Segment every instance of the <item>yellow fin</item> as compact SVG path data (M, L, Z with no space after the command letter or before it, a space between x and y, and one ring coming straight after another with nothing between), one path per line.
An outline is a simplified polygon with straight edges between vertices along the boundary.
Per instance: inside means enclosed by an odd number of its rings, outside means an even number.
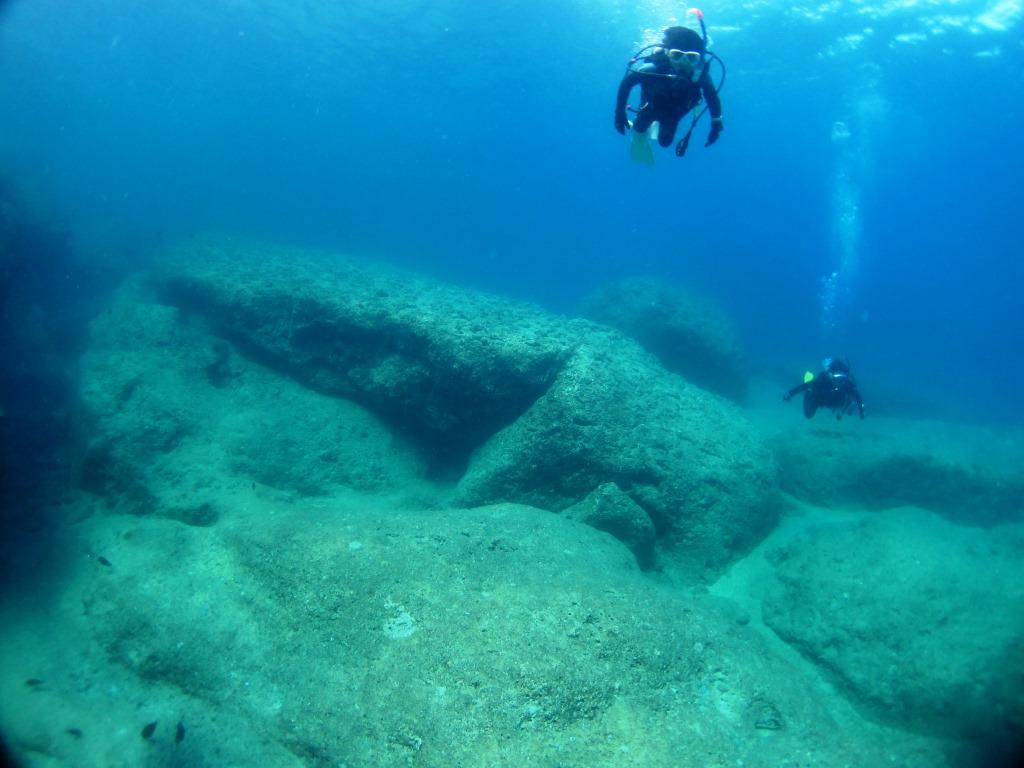
M640 133L631 129L631 136L630 149L631 159L635 162L652 166L654 165L654 156L646 133Z

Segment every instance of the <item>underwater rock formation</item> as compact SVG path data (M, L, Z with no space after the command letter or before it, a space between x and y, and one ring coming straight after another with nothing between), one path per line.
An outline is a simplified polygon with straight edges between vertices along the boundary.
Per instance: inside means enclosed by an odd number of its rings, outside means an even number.
M178 246L167 254L154 280L156 295L260 366L301 383L309 390L352 401L368 409L396 435L411 442L428 463L426 477L458 482L455 502L466 507L512 500L557 512L578 502L605 483L613 482L650 516L658 533L659 565L692 577L711 576L754 544L774 525L778 510L774 463L737 408L667 372L634 342L605 327L550 315L530 306L428 281L402 272L332 256L247 243L197 241Z
M665 371L654 358L613 331L596 329L585 336L552 385L523 416L479 448L458 489L458 499L469 506L508 499L556 511L571 505L607 482L613 482L648 513L658 533L658 552L664 565L686 571L689 578L714 575L774 527L778 513L773 460L735 407Z
M18 597L0 604L0 727L18 754L55 766L231 764L312 768L327 765L672 765L691 755L695 765L900 765L909 768L960 768L1019 726L1024 546L1019 525L972 531L920 511L836 511L789 502L779 526L779 480L767 445L734 405L665 370L652 355L614 329L335 256L231 242L194 241L172 248L157 272L126 284L93 324L81 364L84 452L78 467L84 493L69 506L31 606ZM814 424L800 463L797 438L776 449L786 462L785 487L795 494L803 468L813 477L870 477L872 463L867 448L846 454L856 470L826 460L828 441Z
M986 531L953 525L928 512L906 508L819 526L768 554L777 574L764 603L764 623L832 675L846 695L870 708L881 720L940 734L953 734L988 743L1007 741L1024 731L1024 525L1014 525Z
M584 523L600 530L606 531L625 544L634 552L639 562L647 563L652 553L656 536L656 529L649 515L627 495L613 483L607 483L595 489L583 500L563 511L565 517Z
M109 308L91 324L88 347L80 362L86 438L79 469L81 487L103 499L108 508L119 513L166 516L194 525L212 525L225 507L248 504L256 494L328 495L348 490L365 493L414 493L424 464L410 444L387 430L373 414L350 402L320 395L242 356L171 306L157 304L135 281L120 289Z
M356 261L335 255L230 241L196 242L169 250L155 281L160 300L203 318L212 333L224 337L258 362L285 374L317 392L357 402L391 421L397 429L430 446L437 471L444 472L447 464L464 465L468 453L494 431L514 421L549 386L570 352L573 335L560 319L532 307L438 283L376 263Z
M15 750L51 765L91 768L112 765L244 765L298 768L344 764L354 768L413 764L427 768L500 765L675 766L680 755L697 755L701 766L782 766L798 754L809 768L855 765L946 766L939 743L878 727L849 712L780 656L749 626L740 625L714 600L663 588L640 572L630 552L604 533L540 510L504 505L482 509L421 512L254 502L244 512L202 529L152 517L94 516L75 528L77 550L93 554L70 562L57 601L33 620L6 621L0 645L3 692L0 719ZM177 741L175 722L187 729L187 739Z
M925 508L959 524L983 526L1024 520L1024 476L1019 469L1024 461L1024 444L1019 433L964 424L892 419L870 418L852 425L830 423L814 427L802 422L793 428L768 433L767 441L780 466L780 481L785 492L815 505L845 508L885 509L907 505Z
M708 300L680 286L650 278L631 278L605 285L585 299L580 308L581 315L596 322L613 327L635 340L658 358L666 369L679 374L697 386L737 401L743 400L748 382L748 371L743 365L744 356L736 325L723 311Z

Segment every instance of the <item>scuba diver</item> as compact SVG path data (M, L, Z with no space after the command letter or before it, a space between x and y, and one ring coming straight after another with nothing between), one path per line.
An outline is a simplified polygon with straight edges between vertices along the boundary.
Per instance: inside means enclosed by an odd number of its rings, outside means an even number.
M836 414L836 419L841 420L844 415L852 414L857 408L861 419L865 419L865 408L855 380L850 373L850 364L848 358L826 358L823 362L823 370L816 375L807 372L803 383L787 391L783 396L784 402L789 402L794 395L804 391L804 416L809 419L813 417L817 409L823 407L832 409Z
M701 11L695 10L703 34L686 27L674 26L665 28L661 45L652 45L642 49L631 59L618 89L614 118L614 128L624 136L627 128L631 128L631 157L635 161L653 165L654 157L648 139L648 129L657 121L656 137L659 144L667 148L672 144L680 121L689 111L694 110L693 121L685 136L676 145L676 156L684 156L692 132L705 110L711 112L711 125L706 146L714 145L723 129L722 107L718 92L724 82L724 66L715 54L707 49L708 38ZM640 85L642 103L632 123L627 119L627 100L635 85ZM712 82L708 68L713 58L722 68L722 77L717 87ZM696 112L703 96L706 107Z

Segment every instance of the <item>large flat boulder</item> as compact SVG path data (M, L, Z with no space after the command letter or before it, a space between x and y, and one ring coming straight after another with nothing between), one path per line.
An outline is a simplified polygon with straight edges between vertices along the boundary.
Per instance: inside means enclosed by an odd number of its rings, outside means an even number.
M364 408L427 463L421 478L457 482L456 503L467 506L513 501L561 512L612 482L649 517L656 534L654 563L687 579L712 578L760 539L775 523L778 499L772 458L736 407L668 372L636 343L607 327L551 315L539 309L338 256L229 241L193 241L169 250L152 280L157 300L179 312L185 324L205 328L209 347L226 343L229 357L248 357L246 365L300 383L308 392L348 401ZM214 366L214 375L228 391L244 380ZM288 404L273 405L286 421Z
M316 391L360 403L390 421L393 426L430 445L438 472L450 461L459 467L470 450L498 429L514 421L551 384L571 350L575 337L563 320L526 305L435 282L378 264L343 258L339 255L281 248L258 243L217 240L180 244L166 253L154 281L161 301L202 317L213 333L237 345L253 358Z
M52 593L30 611L4 606L0 650L0 725L18 757L53 768L120 765L387 766L666 766L781 766L797 755L807 768L891 764L922 768L952 768L941 742L876 726L860 717L772 650L751 626L737 623L725 604L658 586L638 569L630 552L609 535L544 511L507 505L481 509L416 512L323 503L277 504L256 500L227 512L214 526L196 527L157 517L95 516L66 530L68 543Z
M605 483L612 482L648 513L656 530L661 565L690 579L713 578L730 562L747 551L775 525L778 513L773 460L736 407L699 389L663 369L654 358L612 331L594 331L579 345L547 392L520 418L478 449L458 489L459 500L470 505L509 499L553 510L565 509Z
M768 553L776 572L764 603L764 622L831 676L846 695L882 720L933 733L954 734L988 743L1008 742L1024 730L1024 525L1002 526L988 531L954 525L931 513L905 508L820 525Z
M652 278L634 277L610 283L598 289L580 304L581 315L596 322L613 327L635 340L658 358L664 367L683 376L698 386L737 401L744 398L749 378L737 325L722 308L708 298L683 286Z
M812 504L840 508L885 509L907 505L928 509L960 524L984 526L1024 520L1024 435L1018 430L1005 430L967 424L887 418L851 419L839 422L825 418L810 423L793 413L795 424L763 431L779 465L781 487L790 494Z
M370 411L350 401L323 396L240 354L229 342L212 334L176 309L153 301L136 281L125 286L89 328L88 346L80 361L81 399L85 410L84 443L79 470L79 482L111 511L140 515L160 515L196 525L214 524L229 498L241 504L261 494L331 496L346 492L421 499L425 461L409 441L387 429Z

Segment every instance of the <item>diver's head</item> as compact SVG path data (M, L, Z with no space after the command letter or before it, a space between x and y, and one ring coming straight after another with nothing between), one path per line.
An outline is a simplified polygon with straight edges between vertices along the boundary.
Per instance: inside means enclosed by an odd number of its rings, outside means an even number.
M686 27L676 26L668 28L664 31L662 45L673 69L679 72L698 73L704 61L705 46L702 37L695 31Z
M849 374L850 368L849 359L844 357L831 357L823 359L823 366L824 370L830 373L836 373Z
M699 33L687 27L679 26L674 26L665 29L663 35L662 46L666 49L675 49L685 51L691 51L703 54L705 52L703 39Z

